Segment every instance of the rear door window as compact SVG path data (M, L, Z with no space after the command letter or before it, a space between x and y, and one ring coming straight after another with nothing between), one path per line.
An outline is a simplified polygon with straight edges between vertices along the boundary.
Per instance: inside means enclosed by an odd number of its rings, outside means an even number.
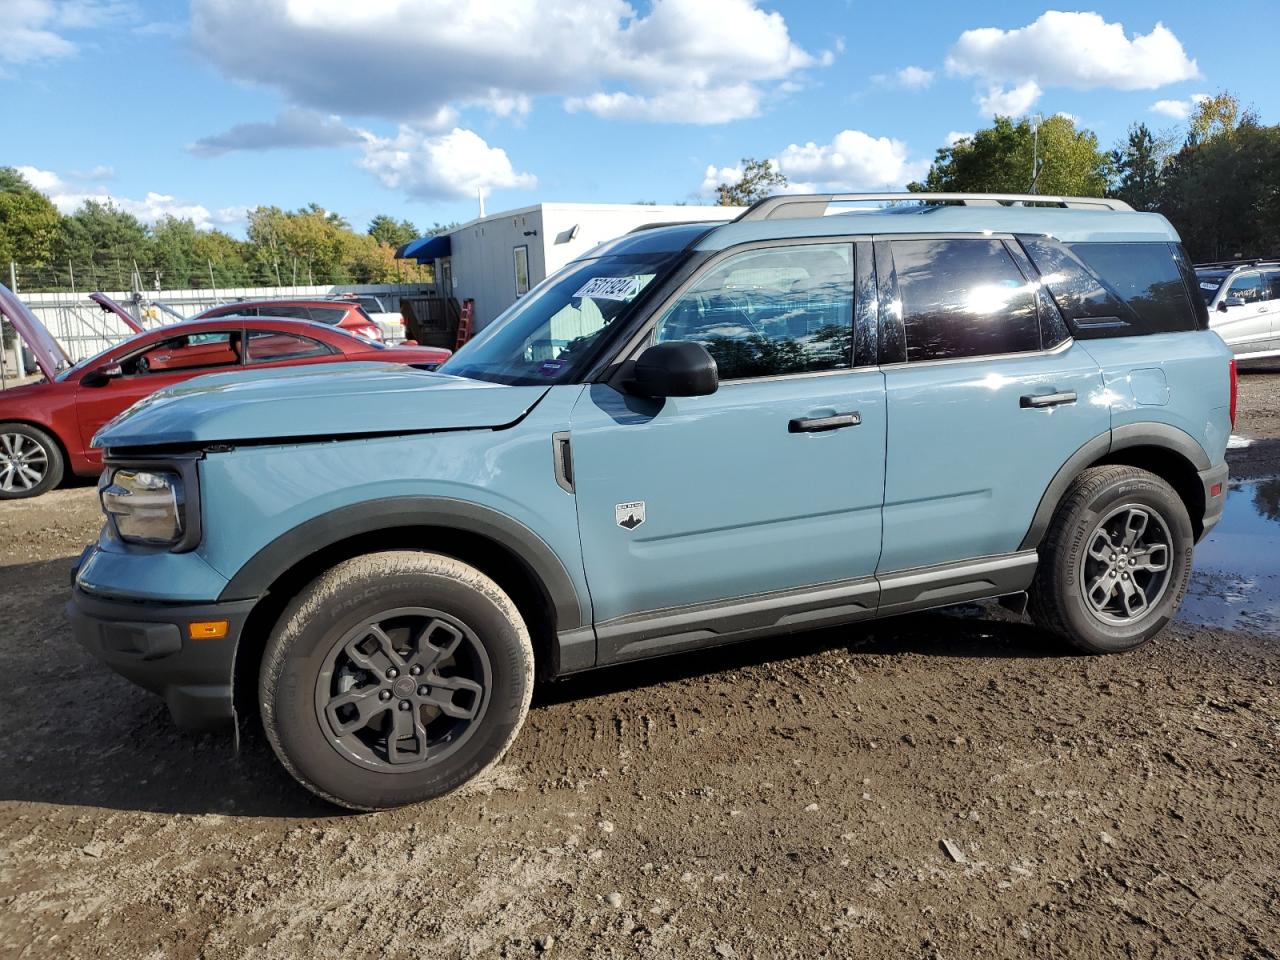
M995 355L1039 350L1042 344L1034 287L1023 275L1001 240L926 239L891 241L906 338L907 360L911 362Z
M657 323L656 343L686 340L701 343L717 362L720 378L728 381L851 367L852 363L853 328L853 244L842 243L765 247L730 256L701 276Z
M1268 296L1267 299L1272 300L1280 300L1280 270L1272 270L1263 272L1264 285L1267 289Z
M308 307L297 305L267 305L259 308L255 313L260 316L308 320L312 319L312 312Z

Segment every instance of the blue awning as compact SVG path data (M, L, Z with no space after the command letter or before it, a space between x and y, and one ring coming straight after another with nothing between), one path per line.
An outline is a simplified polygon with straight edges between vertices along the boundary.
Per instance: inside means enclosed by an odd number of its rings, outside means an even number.
M443 235L419 238L403 245L396 252L395 256L399 259L414 259L421 263L427 263L439 258L448 257L451 251L450 236L444 233Z

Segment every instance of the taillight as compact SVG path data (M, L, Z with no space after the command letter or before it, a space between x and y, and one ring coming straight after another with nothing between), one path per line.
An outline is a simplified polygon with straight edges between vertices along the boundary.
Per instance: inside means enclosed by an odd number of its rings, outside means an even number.
M1235 425L1237 416L1238 382L1238 377L1236 361L1233 357L1229 364L1230 390L1229 412L1231 425L1233 430Z

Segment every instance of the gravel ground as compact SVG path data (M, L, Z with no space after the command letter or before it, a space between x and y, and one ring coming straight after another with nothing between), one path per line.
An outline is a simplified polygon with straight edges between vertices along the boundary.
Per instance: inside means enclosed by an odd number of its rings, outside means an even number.
M427 805L371 816L340 815L293 786L252 731L236 754L229 739L174 731L160 702L100 668L72 642L63 613L69 564L99 525L92 489L84 486L0 507L0 697L0 957L389 957L550 956L963 958L981 956L1276 957L1280 947L1280 808L1274 793L1280 769L1280 644L1271 621L1236 631L1181 621L1138 653L1101 659L1073 656L999 608L974 605L860 627L778 638L591 675L544 687L510 756L480 787ZM1240 434L1256 442L1232 451L1233 472L1254 477L1280 475L1280 371L1242 377ZM1218 592L1212 575L1197 572L1195 590Z

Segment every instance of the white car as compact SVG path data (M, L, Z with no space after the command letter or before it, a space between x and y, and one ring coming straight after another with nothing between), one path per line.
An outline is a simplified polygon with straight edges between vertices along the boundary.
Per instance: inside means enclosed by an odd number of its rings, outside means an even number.
M384 340L388 345L394 345L406 340L406 327L404 317L399 311L388 311L380 297L368 294L361 294L342 298L343 300L356 302L377 325L383 334Z
M1240 360L1280 356L1280 261L1251 261L1222 262L1196 265L1197 286L1210 312L1210 327L1218 333Z

